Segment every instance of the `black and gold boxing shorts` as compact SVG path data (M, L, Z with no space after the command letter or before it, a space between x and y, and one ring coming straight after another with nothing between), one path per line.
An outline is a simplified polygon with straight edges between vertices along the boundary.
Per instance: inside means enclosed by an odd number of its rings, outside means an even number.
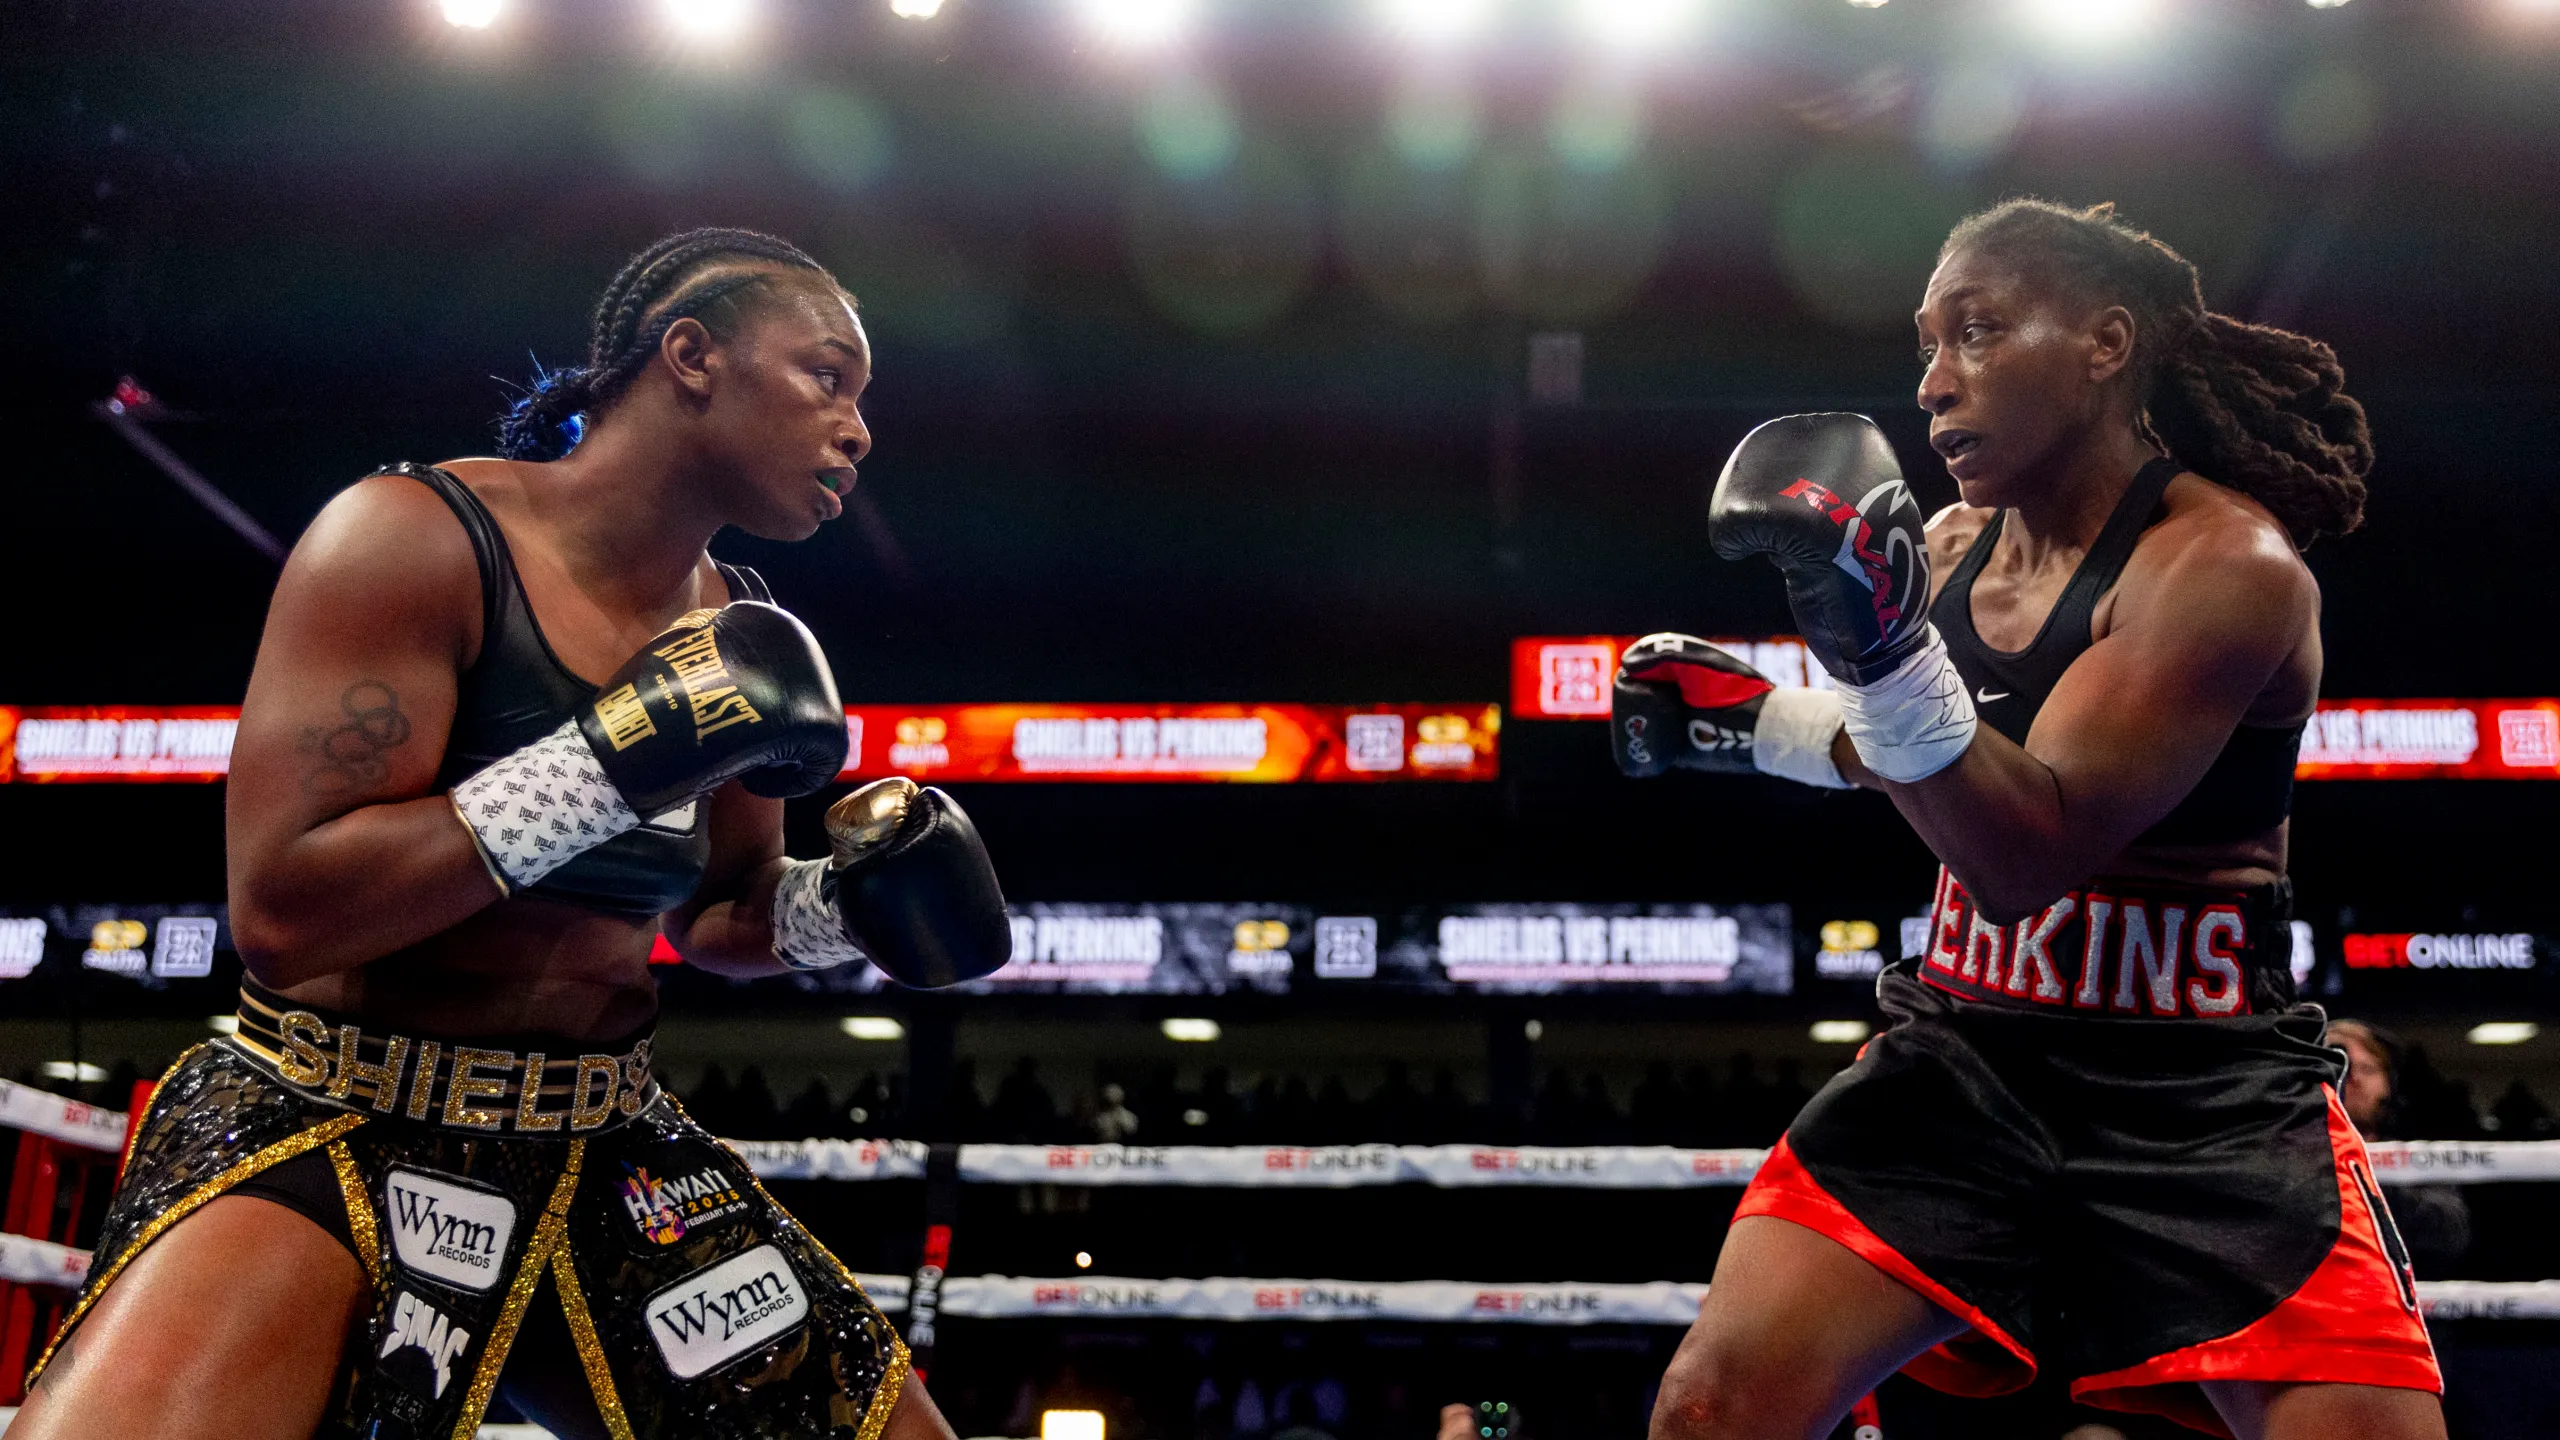
M255 989L243 994L240 1033L192 1049L165 1075L136 1130L87 1283L29 1382L117 1275L169 1227L224 1193L254 1194L302 1209L347 1243L372 1280L371 1303L348 1338L323 1435L386 1440L471 1440L502 1381L530 1306L555 1299L597 1414L613 1437L878 1437L909 1374L907 1350L843 1265L765 1192L742 1159L692 1121L649 1077L647 1040L567 1057L510 1044L370 1033L344 1018L293 1007Z

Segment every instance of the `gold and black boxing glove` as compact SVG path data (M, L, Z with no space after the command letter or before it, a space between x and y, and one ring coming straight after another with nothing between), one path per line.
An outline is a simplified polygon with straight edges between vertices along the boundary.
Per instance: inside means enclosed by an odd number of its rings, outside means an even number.
M777 889L774 914L775 954L785 965L809 970L866 958L898 982L917 988L938 988L989 975L1011 959L1011 928L997 878L982 841L960 805L944 792L898 776L864 786L831 805L826 819L833 855L825 861L792 861Z
M541 739L467 777L451 793L458 812L479 843L494 875L509 892L535 883L563 863L652 818L697 800L734 778L757 794L778 798L810 793L839 773L849 748L844 713L827 663L813 636L787 611L758 601L690 612L634 655L578 714Z

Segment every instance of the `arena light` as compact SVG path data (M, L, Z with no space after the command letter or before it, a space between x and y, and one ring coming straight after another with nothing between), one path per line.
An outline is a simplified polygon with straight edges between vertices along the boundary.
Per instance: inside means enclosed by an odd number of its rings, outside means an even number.
M1676 41L1693 31L1699 18L1699 0L1581 0L1576 11L1576 26L1589 38L1612 49L1634 52Z
M1087 1270L1091 1268L1094 1262L1091 1252L1080 1250L1073 1255L1074 1265L1080 1270Z
M932 19L943 10L944 0L891 0L890 8L893 14L902 18L924 20Z
M1830 1044L1859 1044L1868 1039L1872 1032L1870 1024L1863 1020L1818 1020L1810 1026L1810 1037L1815 1043Z
M2466 1038L2473 1045L2494 1046L2523 1044L2534 1040L2539 1034L2539 1024L2529 1021L2494 1021L2477 1024L2468 1031Z
M895 1041L905 1038L906 1031L900 1020L890 1016L860 1015L843 1017L840 1022L840 1028L847 1037L862 1041Z
M464 29L487 29L495 22L501 12L501 0L441 0L440 7L443 18L448 24Z
M1097 36L1116 47L1133 50L1156 50L1172 45L1190 26L1194 7L1192 0L1082 0L1080 8L1084 22Z
M1166 1018L1161 1023L1161 1033L1169 1040L1187 1043L1204 1043L1218 1041L1222 1032L1220 1025L1213 1019L1193 1017Z
M1092 1410L1044 1410L1041 1416L1040 1440L1105 1440L1105 1426L1103 1413Z
M2080 45L2096 45L2127 38L2144 27L2154 16L2157 0L2022 0L2026 17L2042 30L2057 39Z
M1385 26L1409 42L1434 47L1460 43L1482 35L1493 17L1493 0L1378 0L1378 13Z
M236 1034L239 1027L239 1020L237 1014L220 1014L207 1017L208 1029L215 1033L226 1035Z
M102 1082L107 1078L106 1070L94 1064L83 1062L61 1061L47 1061L40 1066L40 1075L45 1079L90 1083Z
M750 0L664 0L664 12L670 27L683 37L698 42L715 43L733 40L746 29L751 13Z

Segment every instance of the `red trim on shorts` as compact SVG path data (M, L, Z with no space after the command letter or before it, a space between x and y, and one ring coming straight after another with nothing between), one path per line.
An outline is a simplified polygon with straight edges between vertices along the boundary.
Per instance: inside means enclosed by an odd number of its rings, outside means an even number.
M2414 1277L2392 1260L2366 1192L2373 1169L2363 1143L2332 1090L2324 1085L2341 1217L2338 1238L2303 1285L2268 1314L2235 1332L2161 1355L2131 1367L2073 1381L2072 1399L2098 1408L2160 1415L2219 1437L2232 1434L2192 1382L2237 1380L2283 1383L2347 1383L2443 1393L2441 1373L2415 1300Z
M1762 1214L1803 1226L1845 1247L1904 1286L1968 1323L1975 1333L1946 1341L1903 1366L1903 1373L1941 1392L1973 1397L2007 1394L2027 1387L2038 1368L2031 1352L1988 1316L1930 1277L1853 1215L1811 1176L1782 1137L1755 1175L1735 1211L1735 1219Z

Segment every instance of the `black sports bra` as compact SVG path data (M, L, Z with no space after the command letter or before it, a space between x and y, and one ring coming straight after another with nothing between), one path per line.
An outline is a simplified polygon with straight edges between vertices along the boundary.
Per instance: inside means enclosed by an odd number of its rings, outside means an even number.
M453 475L439 468L403 462L378 472L415 478L437 492L460 520L472 544L481 580L483 620L480 655L459 678L456 710L437 784L447 788L492 762L550 733L592 699L596 688L564 666L550 648L527 602L504 535L486 505ZM669 813L580 855L528 888L528 893L634 918L659 915L688 899L700 883L708 858L707 826L699 802ZM752 569L718 564L732 600L771 600L770 591Z
M2145 465L2135 477L2028 648L2015 653L1995 650L1981 639L1973 625L1970 601L1973 585L1996 545L2007 512L1994 513L1932 605L1930 613L1961 676L1974 693L1977 714L1993 728L2022 746L2037 713L2066 668L2091 646L2091 621L2097 601L2113 586L2181 466L2161 457ZM2236 840L2263 833L2289 816L2302 724L2285 727L2238 726L2213 764L2176 808L2139 838L2146 842L2191 844Z

